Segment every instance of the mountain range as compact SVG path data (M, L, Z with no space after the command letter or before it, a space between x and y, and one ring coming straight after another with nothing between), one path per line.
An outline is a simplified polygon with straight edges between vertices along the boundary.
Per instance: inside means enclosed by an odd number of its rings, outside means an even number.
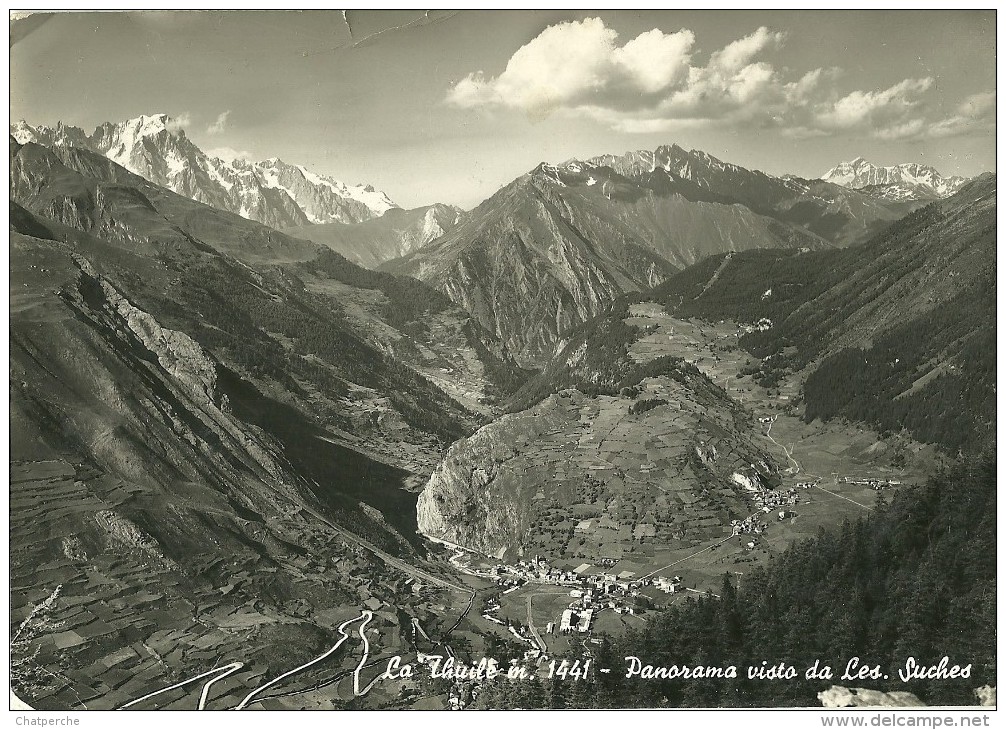
M80 128L59 123L54 127L32 126L23 121L11 126L11 135L21 143L34 142L50 146L76 146L105 156L128 170L181 195L277 228L332 222L355 223L371 219L397 207L385 194L368 185L350 185L313 172L302 166L288 164L275 157L256 163L241 159L229 161L207 155L189 139L177 122L165 114L142 116L121 122L100 124L90 136Z
M523 364L540 365L552 355L563 332L603 311L620 294L656 286L672 274L712 254L758 248L820 249L855 244L919 205L918 201L891 201L827 182L774 177L722 162L704 153L667 145L654 151L567 161L560 165L543 164L509 184L464 217L458 226L430 244L384 265L387 271L414 276L435 286L472 313L485 329L495 333Z
M875 166L860 156L851 161L840 163L822 176L822 180L865 192L889 200L934 200L948 197L961 188L967 180L963 177L957 176L944 177L931 166L914 163L907 163L884 167Z

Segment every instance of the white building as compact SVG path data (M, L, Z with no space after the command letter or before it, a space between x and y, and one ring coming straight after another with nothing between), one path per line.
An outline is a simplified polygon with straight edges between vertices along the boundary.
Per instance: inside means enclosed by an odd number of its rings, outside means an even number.
M559 630L561 634L569 634L572 630L572 621L576 615L570 608L563 611L560 623L560 628Z

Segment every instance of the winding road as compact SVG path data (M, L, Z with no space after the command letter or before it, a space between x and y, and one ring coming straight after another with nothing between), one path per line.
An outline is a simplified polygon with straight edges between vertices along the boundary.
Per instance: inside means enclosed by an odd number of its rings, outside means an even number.
M343 622L338 628L341 637L329 650L305 663L298 666L261 685L247 694L233 709L242 710L254 701L256 696L268 689L332 656L352 635L345 630L350 624L360 621L358 631L363 647L362 656L354 672L354 695L359 696L365 695L381 677L378 677L361 690L360 685L360 673L365 667L369 658L370 646L365 630L367 626L373 618L373 612L363 609L360 616ZM205 710L211 686L246 666L240 661L236 661L222 667L216 668L160 689L133 700L116 709L126 709L159 695L184 687L209 677L214 677L203 685L197 706L197 710Z

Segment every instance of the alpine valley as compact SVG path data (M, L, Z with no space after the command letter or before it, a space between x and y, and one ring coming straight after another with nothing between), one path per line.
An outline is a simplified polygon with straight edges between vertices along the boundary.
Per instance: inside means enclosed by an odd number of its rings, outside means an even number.
M279 159L226 161L200 151L175 119L158 113L84 130L18 123L10 128L10 524L14 692L42 709L313 709L815 705L820 682L625 682L623 657L647 654L647 664L720 666L739 656L810 666L816 657L838 655L903 666L907 650L925 667L951 654L972 664L967 678L861 681L862 691L903 692L935 705L974 704L976 689L995 685L996 176L948 177L916 163L877 168L861 158L837 165L819 179L769 175L674 146L537 165L468 211L441 202L405 210L368 184L351 185ZM454 680L425 671L391 681L384 670L431 656L525 668L532 682ZM553 659L613 669L568 682L555 679Z

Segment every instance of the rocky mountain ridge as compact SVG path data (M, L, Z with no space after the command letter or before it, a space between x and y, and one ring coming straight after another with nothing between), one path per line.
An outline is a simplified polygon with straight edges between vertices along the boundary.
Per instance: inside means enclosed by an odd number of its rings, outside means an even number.
M383 193L368 185L348 185L332 178L314 173L302 166L288 164L277 158L256 162L239 159L229 161L207 155L189 139L177 122L165 114L154 114L115 123L100 124L90 136L80 128L59 123L54 127L27 124L23 120L11 126L10 134L20 143L33 142L48 146L73 146L96 152L152 182L189 198L276 228L331 222L355 223L377 217L397 206Z
M461 224L429 245L383 265L386 270L415 277L433 285L470 311L486 330L496 333L521 363L537 367L549 358L563 332L601 312L623 293L649 288L709 255L760 248L818 249L853 244L911 209L915 203L881 201L863 193L825 182L777 178L719 161L704 153L667 145L654 151L570 161L557 165L543 163L506 186L465 216Z

